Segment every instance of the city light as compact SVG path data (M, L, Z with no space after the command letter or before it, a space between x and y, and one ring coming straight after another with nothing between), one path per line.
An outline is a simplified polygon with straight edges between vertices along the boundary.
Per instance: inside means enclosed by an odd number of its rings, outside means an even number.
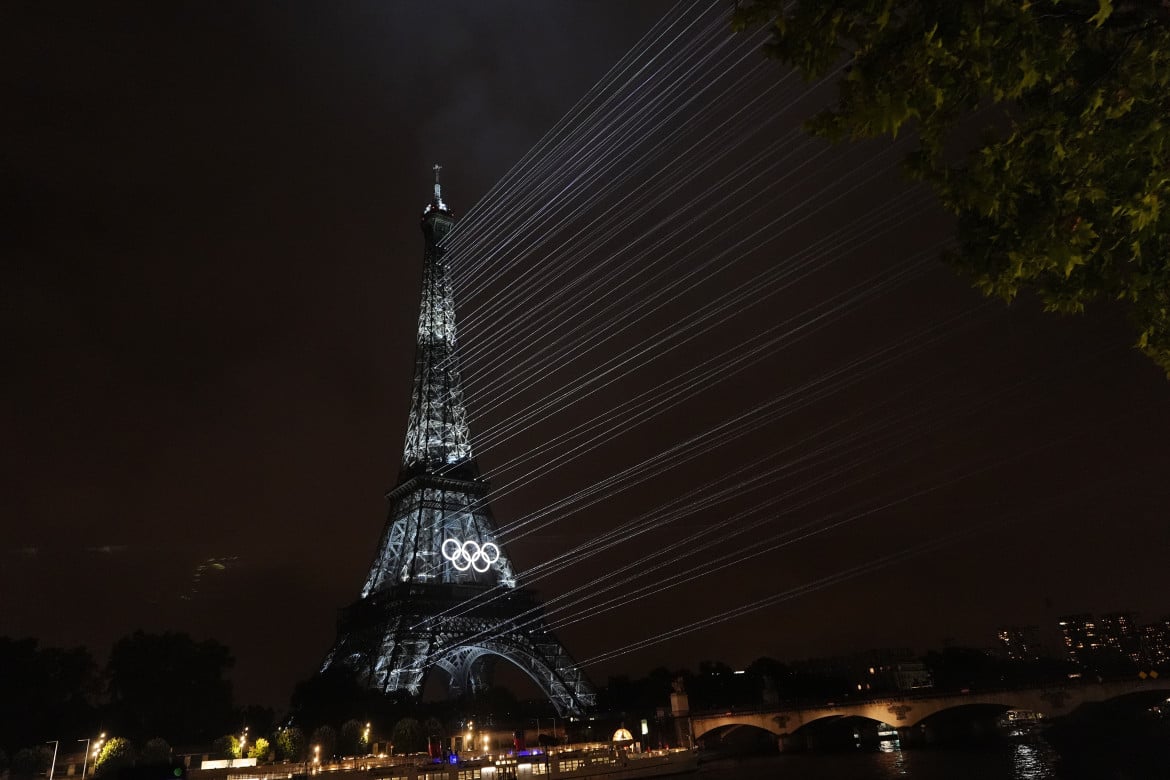
M86 747L83 756L83 766L81 770L81 780L85 780L88 764L91 757L96 761L100 749L105 740L106 735L103 731L96 740L92 738L78 739L77 742L86 742ZM91 752L91 742L92 744L92 755Z

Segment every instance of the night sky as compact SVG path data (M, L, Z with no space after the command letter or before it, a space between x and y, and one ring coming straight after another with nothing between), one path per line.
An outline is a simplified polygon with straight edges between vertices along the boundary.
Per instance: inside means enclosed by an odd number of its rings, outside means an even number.
M173 629L224 642L235 651L237 700L284 706L295 682L313 672L333 640L336 610L356 598L386 518L383 492L395 483L408 410L422 253L418 216L429 197L432 162L443 163L444 198L458 216L468 211L670 7L665 2L372 3L340 4L74 4L5 9L0 26L0 71L7 115L1 125L4 365L0 633L58 646L89 645L101 661L111 642L135 629ZM1131 609L1148 621L1170 612L1167 379L1134 349L1123 317L1103 306L1075 319L1041 315L1034 300L988 304L942 263L725 382L714 382L635 430L616 422L610 442L530 481L496 467L704 359L721 359L753 335L947 235L948 220L929 208L920 219L585 400L534 420L524 434L478 454L500 495L492 507L502 526L911 334L938 334L916 352L766 425L741 424L743 435L637 484L507 547L520 572L696 487L777 455L798 459L838 436L882 424L886 443L831 466L812 460L772 489L783 500L771 530L864 515L823 534L558 630L578 660L941 539L941 546L698 632L587 667L593 679L716 658L738 666L764 655L787 659L884 647L990 646L1000 624L1053 625L1058 614ZM491 290L524 287L550 258L535 252L491 283L471 284L458 299L467 376L500 375L490 399L467 387L473 437L540 396L543 388L508 385L508 368L573 323L568 314L506 339L507 349L475 353L516 311L489 308ZM760 273L905 187L893 169L767 247L560 370L559 379L585 377L611 353L672 325L716 293ZM672 539L746 510L747 498L666 525L538 584L547 597L633 561L653 560ZM802 204L880 146L828 151L789 197ZM670 200L645 206L647 221L672 209ZM739 537L701 555L736 554ZM631 283L615 274L609 296Z

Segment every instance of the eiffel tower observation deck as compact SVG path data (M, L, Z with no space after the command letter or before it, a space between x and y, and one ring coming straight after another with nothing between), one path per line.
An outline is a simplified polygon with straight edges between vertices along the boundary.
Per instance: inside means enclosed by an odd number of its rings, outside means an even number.
M442 241L456 220L442 199L437 164L433 197L422 213L421 225L425 240L423 277L412 400L398 484L387 493L389 513L378 549L359 599L341 612L336 642L321 671L337 665L350 669L361 683L386 693L403 692L419 696L429 674L437 667L447 673L449 693L453 698L488 686L494 662L503 657L529 675L562 715L581 715L595 704L595 692L575 662L547 627L536 595L519 587L509 555L498 539L488 500L489 487L473 456L459 369L454 303Z

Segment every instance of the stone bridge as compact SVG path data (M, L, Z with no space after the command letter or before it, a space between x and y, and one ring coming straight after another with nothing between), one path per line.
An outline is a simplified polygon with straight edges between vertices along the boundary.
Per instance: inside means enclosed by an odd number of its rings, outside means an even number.
M727 726L752 726L784 737L813 722L831 718L861 717L893 726L901 730L918 725L927 718L947 710L974 705L988 705L1010 710L1024 710L1037 713L1046 718L1068 715L1084 703L1104 701L1133 694L1148 694L1153 704L1159 694L1170 698L1170 680L1138 680L1099 682L1071 681L1066 685L961 693L922 693L897 697L756 710L695 713L690 716L691 732L696 739Z

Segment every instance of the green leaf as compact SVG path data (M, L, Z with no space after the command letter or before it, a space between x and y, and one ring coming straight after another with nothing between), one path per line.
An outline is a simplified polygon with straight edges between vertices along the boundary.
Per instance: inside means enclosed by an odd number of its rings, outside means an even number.
M1111 0L1099 0L1099 8L1098 13L1091 17L1089 21L1095 23L1096 28L1100 28L1103 24L1113 12L1113 4Z

